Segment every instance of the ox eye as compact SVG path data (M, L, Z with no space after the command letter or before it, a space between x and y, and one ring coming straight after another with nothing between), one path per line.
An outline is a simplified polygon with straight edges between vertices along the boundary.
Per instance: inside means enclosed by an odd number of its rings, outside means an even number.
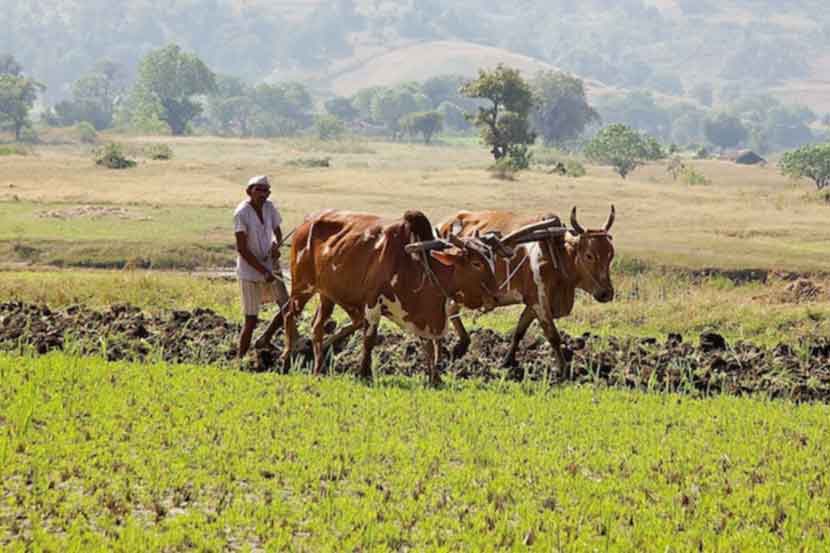
M479 261L477 260L473 260L471 263L474 269L479 270L480 270L483 268L483 264Z
M595 259L595 255L589 252L587 253L586 254L586 258L589 262L593 262Z

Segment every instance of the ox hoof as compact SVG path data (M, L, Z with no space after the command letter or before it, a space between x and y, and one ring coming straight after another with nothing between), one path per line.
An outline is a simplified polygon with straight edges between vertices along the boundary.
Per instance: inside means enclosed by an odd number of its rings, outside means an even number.
M453 348L451 356L453 360L459 359L465 356L468 350L469 343L459 342Z

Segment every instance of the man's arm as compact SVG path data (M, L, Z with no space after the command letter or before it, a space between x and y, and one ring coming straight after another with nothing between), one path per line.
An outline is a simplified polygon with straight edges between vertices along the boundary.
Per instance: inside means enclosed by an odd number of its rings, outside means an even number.
M236 247L237 251L242 258L257 271L265 275L267 283L275 279L274 275L251 253L248 247L246 233L241 231L235 232L236 242Z

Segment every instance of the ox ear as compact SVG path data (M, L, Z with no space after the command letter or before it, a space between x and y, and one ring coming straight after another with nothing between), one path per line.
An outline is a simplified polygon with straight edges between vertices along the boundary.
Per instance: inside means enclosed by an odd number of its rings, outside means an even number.
M437 250L430 251L430 255L435 259L444 265L451 266L458 264L464 257L464 252L456 247L453 247L446 250L440 251L435 251Z

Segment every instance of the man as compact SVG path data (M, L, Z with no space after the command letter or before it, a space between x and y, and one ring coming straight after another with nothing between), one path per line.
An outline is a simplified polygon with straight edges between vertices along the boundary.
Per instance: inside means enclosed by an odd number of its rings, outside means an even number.
M279 261L279 246L282 240L281 223L281 216L275 205L267 199L271 191L270 184L267 176L255 176L248 181L246 191L249 199L240 203L234 214L234 225L237 253L237 274L239 281L245 318L243 328L239 338L238 351L239 360L243 358L250 348L252 335L258 321L258 315L263 303L271 298L275 299L280 309L262 336L257 341L257 346L269 344L277 330L283 325L282 309L288 300L288 296L282 277Z

